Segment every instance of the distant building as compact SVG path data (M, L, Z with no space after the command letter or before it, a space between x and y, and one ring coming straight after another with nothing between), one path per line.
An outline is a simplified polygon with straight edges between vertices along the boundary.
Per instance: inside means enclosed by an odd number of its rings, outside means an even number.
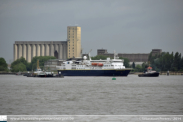
M66 60L68 58L77 57L81 57L81 27L75 26L68 26L67 29L67 41L15 41L14 48L14 61L22 57L23 57L29 62L31 62L32 58L36 56L54 56L58 59L62 59Z
M68 26L67 29L67 45L68 43L67 48L68 48L67 57L69 58L73 58L73 57L77 58L82 56L81 53L81 27L75 26Z
M44 61L44 66L43 70L47 70L56 71L56 69L57 71L56 66L60 66L65 60L55 59L51 59L49 60L45 62Z
M151 51L152 55L153 56L158 55L162 53L162 49L152 49L152 53Z
M151 53L130 53L132 54L128 53L130 54L124 53L118 53L118 55L117 53L118 57L128 58L130 62L130 63L135 62L138 64L142 64L143 62L147 62L148 60L149 54ZM107 49L98 49L97 51L97 55L102 55L107 56L112 58L114 57L114 53L109 53L108 54ZM162 50L160 49L152 49L152 55L161 54L162 52Z
M36 56L54 56L59 59L67 59L67 41L15 41L14 48L14 61L22 57L23 57L29 62L31 62L32 58Z
M98 49L97 51L97 55L99 55L108 54L107 49Z

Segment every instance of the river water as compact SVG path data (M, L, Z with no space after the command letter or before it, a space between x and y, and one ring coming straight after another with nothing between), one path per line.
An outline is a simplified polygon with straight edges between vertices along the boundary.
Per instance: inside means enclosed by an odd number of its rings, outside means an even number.
M136 75L128 75L128 77L116 77L116 80L112 80L112 77L75 77L53 78L38 78L21 76L7 75L0 75L0 115L183 115L183 76L161 76L152 78L146 77L139 77Z

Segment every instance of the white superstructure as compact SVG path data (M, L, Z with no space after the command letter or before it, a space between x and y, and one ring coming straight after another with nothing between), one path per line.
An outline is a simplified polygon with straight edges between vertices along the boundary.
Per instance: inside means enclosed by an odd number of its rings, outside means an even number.
M57 66L55 67L59 70L60 69L64 69L68 70L66 69L81 70L105 70L109 69L107 70L114 69L125 69L124 63L123 65L124 60L116 58L115 56L114 59L107 58L107 60L87 60L87 58L88 57L84 56L82 61L78 61L72 60L73 61L68 61L62 62L64 63L60 65L62 66Z

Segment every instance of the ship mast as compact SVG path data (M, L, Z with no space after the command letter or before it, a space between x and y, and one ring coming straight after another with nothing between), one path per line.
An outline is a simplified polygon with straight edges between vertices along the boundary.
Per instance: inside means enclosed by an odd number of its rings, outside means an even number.
M90 52L93 50L91 49L88 54L89 58L90 62L91 61Z
M39 60L37 60L37 70L40 69L39 64Z

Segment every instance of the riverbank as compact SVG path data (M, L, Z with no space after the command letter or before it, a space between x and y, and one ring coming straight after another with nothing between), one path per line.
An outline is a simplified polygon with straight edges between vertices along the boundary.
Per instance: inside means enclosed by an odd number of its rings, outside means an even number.
M183 75L183 72L169 72L169 75ZM160 72L160 75L167 75L167 72Z
M169 72L169 75L183 75L183 72ZM144 73L142 72L133 72L128 75L132 75L130 74L138 75ZM162 75L167 75L167 72L159 72L161 76Z
M0 72L0 75L14 75L17 73L13 72ZM183 72L169 72L169 75L183 75ZM130 72L129 75L138 75L144 73L142 72ZM160 72L160 75L167 75L167 72ZM28 72L21 72L22 75Z
M6 73L8 72L4 73L5 72L1 73L0 74L1 75L15 75L17 73Z

